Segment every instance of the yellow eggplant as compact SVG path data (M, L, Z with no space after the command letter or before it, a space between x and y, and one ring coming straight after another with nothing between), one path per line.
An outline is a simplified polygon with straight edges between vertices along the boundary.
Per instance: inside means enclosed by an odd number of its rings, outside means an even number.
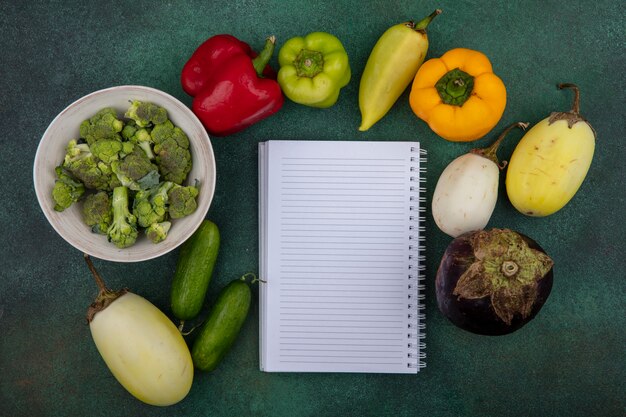
M506 179L506 188L509 199L515 208L522 213L530 216L543 217L554 213L564 207L577 192L586 176L593 157L596 137L593 128L579 113L580 96L578 87L573 84L559 84L559 89L568 88L573 90L575 94L573 108L567 112L554 112L547 118L541 121L528 131L519 142L510 159Z
M359 97L359 105L362 117L362 121L359 130L366 131L383 117L390 109L414 78L426 56L429 44L426 28L435 16L442 12L438 8L430 15L417 23L411 21L395 25L386 30L375 45L368 59L360 82Z

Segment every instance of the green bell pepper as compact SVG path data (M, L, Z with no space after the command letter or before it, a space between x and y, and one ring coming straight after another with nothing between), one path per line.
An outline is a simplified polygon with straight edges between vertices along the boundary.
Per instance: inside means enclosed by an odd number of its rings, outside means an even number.
M338 98L340 89L349 83L351 75L348 56L341 42L333 35L323 32L314 32L302 37L296 37L289 40L280 49L278 57L280 66L277 80L284 94L291 100L297 103L313 107L326 108L335 104Z

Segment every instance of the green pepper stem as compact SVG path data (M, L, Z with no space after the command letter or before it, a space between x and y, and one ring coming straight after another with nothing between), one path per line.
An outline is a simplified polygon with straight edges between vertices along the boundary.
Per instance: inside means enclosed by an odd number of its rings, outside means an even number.
M276 36L269 36L266 40L264 47L257 57L252 60L253 65L256 72L258 76L262 76L264 70L272 56L274 51L276 40Z
M502 169L507 165L508 161L503 161L500 163L497 157L497 151L500 145L503 140L512 129L517 127L524 130L529 126L529 123L519 122L512 124L505 129L493 144L485 148L477 149L473 149L469 152L486 158L492 161L501 169Z
M414 25L413 29L417 31L425 31L427 27L434 18L438 15L442 13L442 9L436 9L435 11Z
M314 50L302 49L298 54L293 62L298 77L304 77L313 78L323 71L324 65L324 58L322 52Z
M562 83L557 85L559 89L563 89L565 88L572 89L574 92L574 99L573 106L571 112L577 114L579 114L580 106L580 96L579 89L575 84L569 83Z

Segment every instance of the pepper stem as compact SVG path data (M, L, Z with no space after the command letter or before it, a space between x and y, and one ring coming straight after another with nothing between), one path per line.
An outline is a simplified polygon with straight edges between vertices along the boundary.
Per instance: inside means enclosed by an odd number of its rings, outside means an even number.
M519 122L512 124L505 129L496 140L489 146L485 148L476 149L472 149L470 153L482 156L492 161L501 169L502 169L507 165L508 161L503 161L500 163L497 157L497 151L502 141L513 128L517 127L524 130L529 126L529 123Z
M578 115L580 112L580 96L579 89L575 84L569 83L562 83L557 85L559 89L563 89L565 88L572 89L574 92L574 99L573 106L571 112Z
M420 31L425 32L425 31L427 27L434 18L438 15L442 13L442 9L436 9L434 12L417 23L413 25L413 29L417 31Z
M449 71L440 78L435 85L439 95L443 103L456 106L461 106L470 98L474 85L474 77L458 68L456 68Z
M276 41L276 37L272 35L266 39L266 42L263 49L256 58L253 59L252 62L255 70L259 77L261 77L265 68L269 62L273 54L275 46Z
M324 59L323 54L319 51L304 49L302 49L293 62L298 77L304 77L313 78L323 71L324 65Z

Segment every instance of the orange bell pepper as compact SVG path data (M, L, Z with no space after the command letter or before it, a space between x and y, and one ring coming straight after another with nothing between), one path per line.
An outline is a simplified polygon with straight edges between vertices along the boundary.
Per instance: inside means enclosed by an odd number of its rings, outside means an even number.
M476 140L487 134L499 121L504 111L506 103L506 89L501 79L493 73L492 66L488 58L480 52L463 48L449 50L440 58L433 58L424 63L415 76L409 99L412 110L419 118L425 121L434 132L446 140L458 142L466 142Z

